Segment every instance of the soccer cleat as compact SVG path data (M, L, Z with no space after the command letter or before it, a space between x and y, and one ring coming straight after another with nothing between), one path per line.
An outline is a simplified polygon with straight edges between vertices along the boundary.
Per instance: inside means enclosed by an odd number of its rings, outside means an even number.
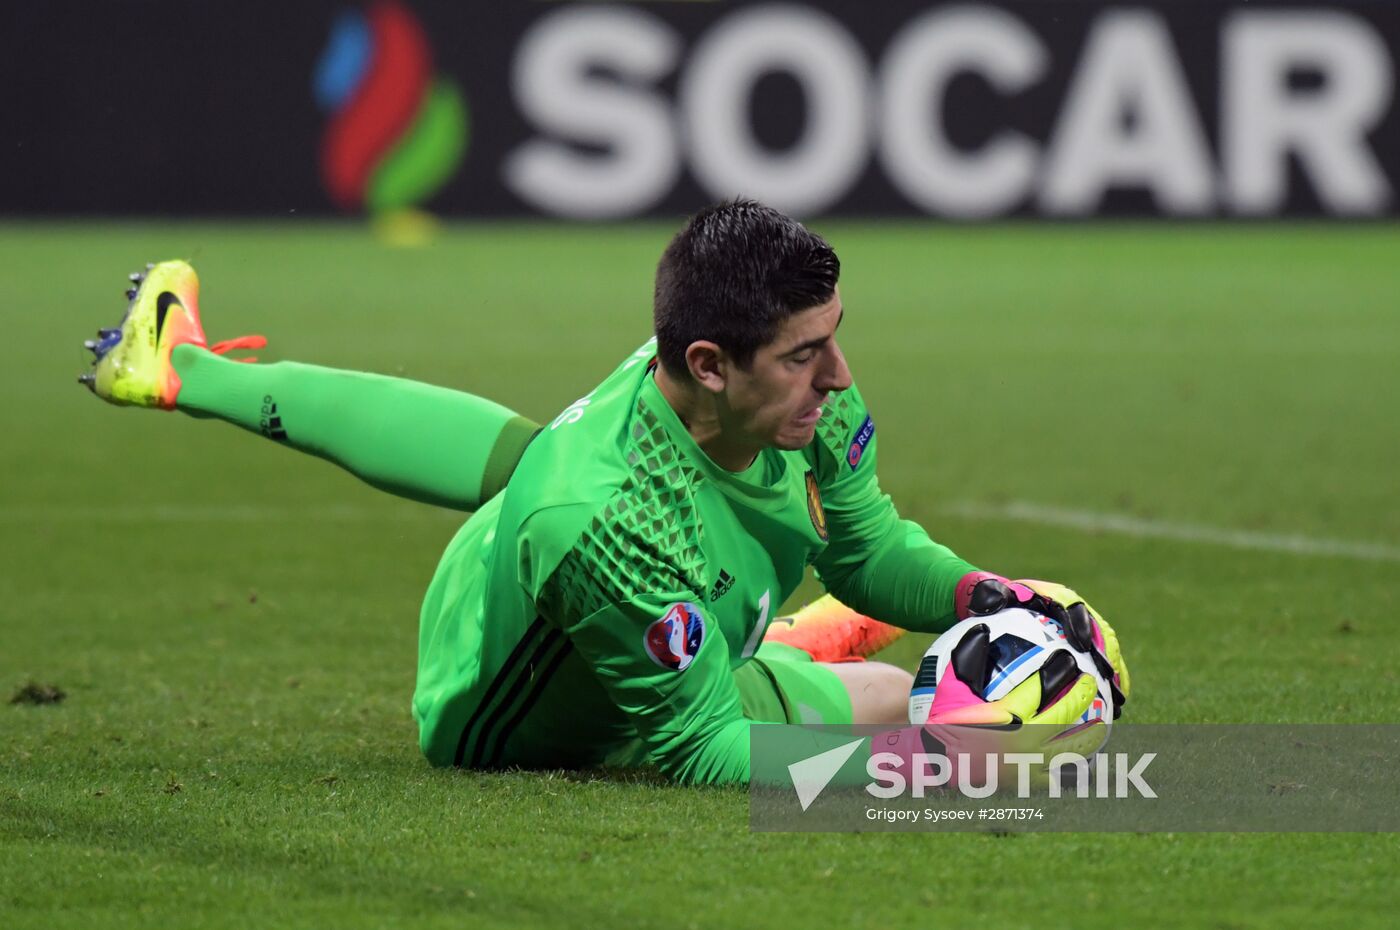
M828 594L788 617L775 620L765 633L765 641L781 643L807 651L817 662L836 662L860 660L872 655L889 645L905 633L902 629L860 614Z
M261 348L267 344L263 336L245 336L208 347L198 311L198 278L192 266L179 260L146 265L145 270L131 274L126 313L117 329L99 329L97 340L86 340L83 345L94 354L92 370L79 376L79 382L112 404L173 409L182 384L170 358L175 345L194 345L221 354L237 348Z

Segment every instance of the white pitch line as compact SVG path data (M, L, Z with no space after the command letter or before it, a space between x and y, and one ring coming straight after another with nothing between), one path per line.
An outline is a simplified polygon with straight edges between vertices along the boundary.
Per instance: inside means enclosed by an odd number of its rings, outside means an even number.
M1193 524L1158 521L1117 514L1070 509L1025 502L998 504L959 502L940 508L943 513L953 516L1031 524L1105 534L1142 538L1163 539L1260 551L1281 552L1298 555L1335 556L1367 561L1400 562L1400 546L1320 538L1299 534L1278 534Z

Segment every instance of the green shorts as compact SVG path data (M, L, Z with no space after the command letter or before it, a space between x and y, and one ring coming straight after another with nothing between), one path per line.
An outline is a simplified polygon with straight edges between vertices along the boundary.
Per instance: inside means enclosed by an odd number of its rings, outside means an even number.
M779 643L764 643L752 658L733 672L745 716L754 722L802 724L851 724L853 712L849 695L842 681L826 666L814 662L806 651Z

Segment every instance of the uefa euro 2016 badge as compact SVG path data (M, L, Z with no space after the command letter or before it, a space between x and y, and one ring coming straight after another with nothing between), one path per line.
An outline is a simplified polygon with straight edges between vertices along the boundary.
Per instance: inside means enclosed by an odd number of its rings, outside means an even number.
M704 619L695 603L679 602L668 606L664 615L649 625L644 633L643 642L646 652L659 666L676 671L683 671L692 663L702 644L704 636Z
M848 463L852 470L858 466L865 452L866 448L873 437L875 427L871 416L867 415L857 431L848 449L847 456Z

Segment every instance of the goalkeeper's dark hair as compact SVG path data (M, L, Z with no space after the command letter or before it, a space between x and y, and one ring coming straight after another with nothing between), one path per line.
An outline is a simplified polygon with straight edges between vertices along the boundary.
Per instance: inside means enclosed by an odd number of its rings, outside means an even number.
M783 321L793 314L828 302L834 294L840 271L839 259L825 240L781 212L750 200L735 200L710 207L693 216L673 238L660 259L655 280L654 320L658 357L670 374L689 377L685 354L689 345L698 340L713 341L731 355L747 370L757 350L774 339Z

